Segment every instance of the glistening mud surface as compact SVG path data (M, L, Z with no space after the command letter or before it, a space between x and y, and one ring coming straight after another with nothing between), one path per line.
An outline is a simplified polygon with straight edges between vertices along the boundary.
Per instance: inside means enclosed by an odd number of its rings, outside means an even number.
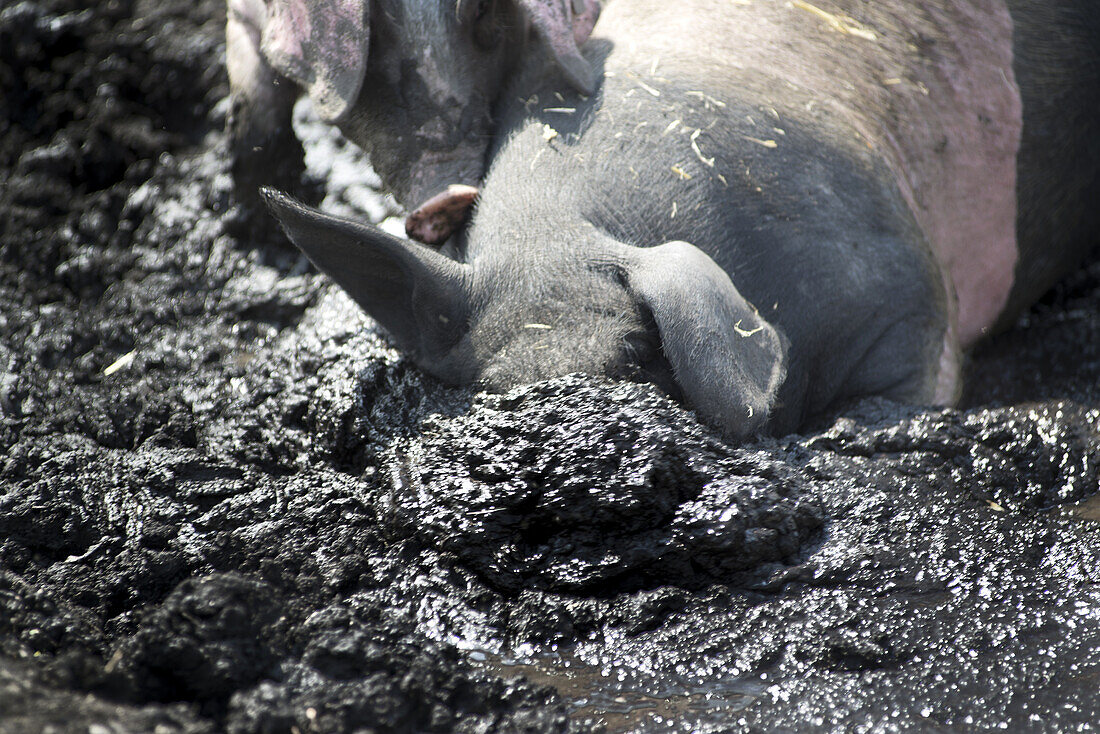
M0 15L0 541L0 732L227 732L680 730L1093 730L1100 719L1100 515L1095 495L1100 463L1100 262L1085 267L976 358L964 410L932 412L869 400L807 434L731 449L653 388L571 376L492 397L444 389L398 357L339 292L280 244L235 237L224 143L221 2L51 0L3 4ZM332 136L302 116L314 173L327 178L326 206L378 219L394 213Z

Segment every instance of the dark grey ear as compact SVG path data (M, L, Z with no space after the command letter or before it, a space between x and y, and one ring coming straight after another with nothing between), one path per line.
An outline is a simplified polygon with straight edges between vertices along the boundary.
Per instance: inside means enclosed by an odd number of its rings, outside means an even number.
M341 117L357 99L363 80L369 48L368 0L266 0L267 16L262 32L261 49L274 68L306 89L320 117L331 122Z
M426 246L393 236L375 227L326 214L304 205L273 189L265 187L260 193L291 239L317 267L337 283L374 319L393 337L398 347L416 357L431 356L457 341L463 335L468 301L468 266L456 262Z
M732 438L741 439L760 431L766 423L786 373L786 339L759 315L754 308L742 297L726 273L708 256L687 242L670 242L654 248L629 248L627 274L630 290L650 309L660 333L663 351L675 371L677 382L697 414L722 427Z

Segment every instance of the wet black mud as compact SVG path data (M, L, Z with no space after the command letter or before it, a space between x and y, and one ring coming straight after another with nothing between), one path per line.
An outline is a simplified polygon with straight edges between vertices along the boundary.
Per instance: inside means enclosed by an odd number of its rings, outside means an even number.
M223 9L219 1L49 0L0 4L0 684L0 732L230 732L678 730L691 731L1093 730L1100 719L1100 424L1100 260L1086 265L974 358L962 409L928 410L868 400L804 434L732 448L654 388L571 376L492 397L442 387L405 362L338 291L283 244L238 232L243 218L233 205L224 135ZM303 112L297 120L328 208L380 220L394 213L356 156Z

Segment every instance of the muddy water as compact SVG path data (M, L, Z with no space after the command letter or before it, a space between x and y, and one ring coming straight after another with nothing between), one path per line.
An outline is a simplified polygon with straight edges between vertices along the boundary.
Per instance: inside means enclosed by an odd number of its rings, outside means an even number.
M554 688L564 700L573 719L608 732L627 732L648 727L694 727L699 720L727 721L765 694L767 686L761 680L716 678L695 682L684 680L663 679L658 686L647 687L626 674L612 674L609 669L592 666L566 653L552 649L537 656L517 658L474 652L470 657L486 670L505 678L519 677Z
M284 244L241 228L228 180L220 3L50 0L0 6L0 213L0 732L196 732L489 731L1092 730L1100 718L1100 529L1095 501L1100 457L1100 261L1072 274L1013 330L987 344L969 364L970 386L961 409L938 412L868 400L799 435L732 448L653 388L572 376L489 397L441 387L404 361L343 296ZM363 161L301 110L297 121L326 207L398 225Z

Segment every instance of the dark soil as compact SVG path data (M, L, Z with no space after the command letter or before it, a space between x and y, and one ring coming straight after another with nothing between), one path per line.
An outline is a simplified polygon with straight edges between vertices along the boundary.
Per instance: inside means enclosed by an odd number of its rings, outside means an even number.
M283 243L244 233L229 191L221 0L47 0L0 4L0 542L0 732L232 732L681 730L690 731L1094 730L1100 712L1100 260L1081 269L975 357L963 409L935 411L867 400L806 434L733 448L652 387L568 376L494 397L441 387L400 357L345 297ZM355 153L307 115L298 121L328 208L377 219L393 213Z

